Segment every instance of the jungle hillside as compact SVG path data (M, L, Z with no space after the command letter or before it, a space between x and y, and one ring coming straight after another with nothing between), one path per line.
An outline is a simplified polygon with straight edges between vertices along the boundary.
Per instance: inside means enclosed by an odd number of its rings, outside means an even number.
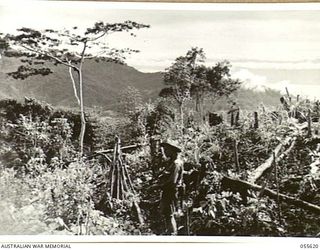
M75 26L71 30L37 29L21 27L15 33L0 33L0 199L0 234L7 235L53 234L68 235L170 235L160 208L163 190L162 180L166 171L166 159L161 148L165 141L174 141L179 146L183 180L175 198L177 210L170 215L175 218L178 235L225 236L291 236L318 237L320 232L320 137L319 133L320 101L293 95L287 87L284 94L272 89L260 91L243 87L243 82L232 75L232 64L226 59L209 66L206 62L212 57L201 48L194 46L172 61L163 72L143 73L126 64L126 56L140 52L132 48L116 49L106 42L109 35L121 33L134 40L136 31L152 29L148 24L126 21L117 23L98 22L83 30Z

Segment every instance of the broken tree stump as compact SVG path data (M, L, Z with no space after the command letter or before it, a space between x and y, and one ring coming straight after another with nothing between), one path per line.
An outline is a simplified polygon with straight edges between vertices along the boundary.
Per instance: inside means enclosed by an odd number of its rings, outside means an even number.
M240 115L240 108L238 107L236 108L232 108L234 109L229 110L227 114L230 114L230 123L231 127L234 126L239 126L240 124L239 125Z
M259 126L258 113L256 110L254 113L254 126L253 124L254 129L258 129Z

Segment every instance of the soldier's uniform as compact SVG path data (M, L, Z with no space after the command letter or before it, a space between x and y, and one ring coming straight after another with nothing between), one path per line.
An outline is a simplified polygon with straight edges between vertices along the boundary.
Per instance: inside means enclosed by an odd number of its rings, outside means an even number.
M178 197L178 188L182 185L183 181L183 161L179 158L179 154L181 150L175 143L171 142L160 143L161 145L170 156L167 162L163 173L160 177L160 184L162 192L161 196L160 205L160 211L165 218L167 230L168 229L167 224L171 224L171 228L172 234L177 234L177 229L176 222L174 217L177 209Z
M160 206L161 213L166 216L170 216L174 214L176 211L177 204L178 200L178 187L182 185L183 177L183 164L182 160L178 159L176 159L176 160L168 164L168 166L166 169L164 174L160 177L162 182L161 186L162 192Z

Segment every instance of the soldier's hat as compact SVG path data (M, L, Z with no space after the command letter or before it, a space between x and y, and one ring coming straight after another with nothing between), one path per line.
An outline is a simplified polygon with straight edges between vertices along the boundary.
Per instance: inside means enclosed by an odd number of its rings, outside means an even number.
M179 147L177 142L172 140L165 140L167 141L162 141L164 142L160 143L160 147L161 146L165 148L169 148L167 149L172 150L176 152L181 152L181 148Z

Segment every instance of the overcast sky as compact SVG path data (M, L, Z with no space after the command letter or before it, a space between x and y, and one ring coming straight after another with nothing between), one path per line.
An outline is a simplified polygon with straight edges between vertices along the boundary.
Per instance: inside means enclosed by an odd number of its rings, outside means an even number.
M43 1L39 2L21 1L23 2L0 1L0 32L10 32L20 27L48 28L89 27L96 21L116 22L130 20L152 25L150 29L144 29L137 32L137 38L124 35L109 37L109 44L116 47L128 47L142 51L128 58L127 63L141 71L147 72L162 71L171 64L176 57L183 55L194 45L203 48L206 54L208 63L212 64L225 59L229 60L233 66L233 75L245 81L246 86L262 88L264 85L278 89L282 89L288 85L292 91L301 91L305 94L320 96L320 8L318 4L308 5L290 5L278 7L260 4L257 8L242 6L239 12L239 7L223 7L215 5L152 5L148 4L140 5L117 5L108 3L50 2ZM268 10L264 11L264 5ZM289 10L284 10L289 6Z

